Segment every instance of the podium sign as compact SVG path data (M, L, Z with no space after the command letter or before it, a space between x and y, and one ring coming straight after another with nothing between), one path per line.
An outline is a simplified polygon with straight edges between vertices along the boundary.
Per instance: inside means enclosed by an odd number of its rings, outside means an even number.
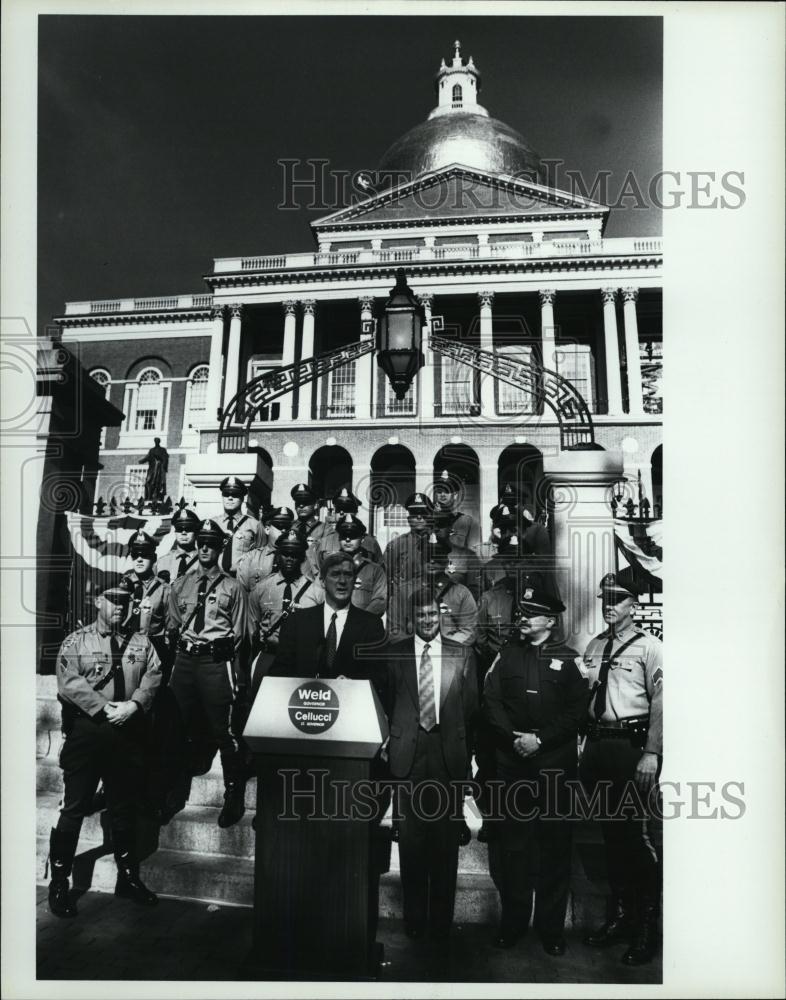
M377 792L370 783L372 762L388 733L384 712L369 680L264 677L243 733L257 763L257 832L255 856L254 963L260 978L373 978L380 951L375 942L378 901L378 871L373 862L372 835L378 820L370 819Z

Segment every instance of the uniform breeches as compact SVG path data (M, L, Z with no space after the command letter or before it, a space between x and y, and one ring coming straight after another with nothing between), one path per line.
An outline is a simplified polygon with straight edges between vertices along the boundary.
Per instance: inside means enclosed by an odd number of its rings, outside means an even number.
M596 797L599 820L604 840L608 880L613 894L621 897L658 899L660 892L661 828L660 809L651 809L653 793L649 800L643 800L635 789L634 773L642 752L623 740L587 741L581 764L581 779L588 795Z
M63 771L64 797L57 828L61 832L79 833L84 816L92 812L92 803L99 781L103 781L104 790L112 829L116 831L129 831L133 829L134 817L142 782L144 759L144 719L138 713L122 726L114 726L107 720L95 721L85 716L76 717L66 737L60 756L60 765Z
M405 920L410 926L422 928L428 923L433 931L446 931L452 923L457 874L461 814L455 817L450 787L451 779L445 764L439 729L428 733L419 728L413 767L400 792L401 823L399 829L399 849Z
M210 656L191 657L180 651L176 657L169 686L179 710L185 735L198 742L204 737L198 724L201 718L206 725L208 738L220 751L225 778L237 768L239 755L238 741L232 729L231 712L235 697L235 688L231 665L225 662L215 663Z

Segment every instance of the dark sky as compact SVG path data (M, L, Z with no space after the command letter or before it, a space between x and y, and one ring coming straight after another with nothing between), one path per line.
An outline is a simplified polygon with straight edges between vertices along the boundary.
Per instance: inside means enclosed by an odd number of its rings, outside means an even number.
M281 158L325 158L338 170L374 169L389 144L425 117L436 102L431 82L442 57L451 58L453 38L461 38L464 56L472 55L482 74L481 102L492 115L518 130L543 157L557 159L581 174L588 190L597 171L611 171L608 201L615 201L630 170L643 188L661 163L662 31L659 17L213 17L43 16L39 17L39 327L62 312L65 300L203 292L202 275L211 270L213 257L312 249L309 219L327 213L276 209L283 196ZM611 216L607 236L660 233L660 213L654 208L632 209L630 199Z

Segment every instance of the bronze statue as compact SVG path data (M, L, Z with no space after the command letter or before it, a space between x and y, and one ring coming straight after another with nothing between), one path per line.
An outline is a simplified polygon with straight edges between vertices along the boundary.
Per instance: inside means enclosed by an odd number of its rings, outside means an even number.
M141 464L148 464L144 488L144 497L145 501L164 500L166 493L166 478L169 458L167 450L160 443L161 438L155 437L154 442L154 447L150 449L145 457L141 460Z

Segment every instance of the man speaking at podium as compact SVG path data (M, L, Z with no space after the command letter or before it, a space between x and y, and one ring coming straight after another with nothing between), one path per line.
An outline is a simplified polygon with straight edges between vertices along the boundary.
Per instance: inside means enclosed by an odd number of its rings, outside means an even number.
M273 676L370 679L387 714L388 709L386 676L385 633L380 617L360 609L350 603L357 571L351 553L335 552L325 557L322 566L322 580L325 593L325 605L302 609L287 619L281 629L277 655L269 673Z

